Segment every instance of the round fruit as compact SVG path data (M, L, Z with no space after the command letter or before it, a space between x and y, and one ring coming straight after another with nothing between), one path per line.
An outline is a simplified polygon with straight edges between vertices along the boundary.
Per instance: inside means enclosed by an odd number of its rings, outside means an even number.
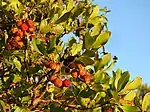
M55 86L60 88L61 87L62 87L63 82L60 78L56 78L54 81L54 84Z
M77 67L76 64L73 63L69 65L69 68L72 69Z
M47 68L50 68L50 62L46 61L48 62L44 62L44 66Z
M80 75L83 76L87 73L86 70L87 69L81 69L79 72Z
M51 75L49 78L49 80L53 83L56 78L57 80L57 76L55 75Z
M23 46L23 42L22 41L18 41L20 42L17 42L18 46L18 48L21 48Z
M90 83L91 79L92 79L92 75L90 74L86 74L83 76L82 77L85 83L88 83L86 84Z
M50 62L50 68L54 70L56 70L57 66L57 63L53 62Z
M28 29L28 28L27 24L23 23L21 26L21 30L23 31L27 31Z
M18 27L22 25L22 21L20 19L19 21L18 19L17 24Z
M70 80L66 79L63 81L63 86L68 87L70 87L71 83Z
M20 36L16 36L15 39L16 42L21 41L22 41L21 37Z
M114 111L110 108L109 108L105 111L108 112L112 112Z
M60 63L56 63L56 69L54 70L59 71L60 69Z
M21 29L18 29L17 34L15 35L22 37L23 35L23 31L22 33Z
M72 77L77 78L78 78L79 74L79 71L75 70L72 70L71 73Z
M77 64L78 69L81 70L86 68L81 64Z
M7 46L8 51L9 50L13 49L12 48L12 47L9 43Z
M33 27L34 25L34 24L33 20L29 20L28 19L27 24L29 27Z
M30 27L29 30L29 32L33 33L35 30L35 28L34 27Z

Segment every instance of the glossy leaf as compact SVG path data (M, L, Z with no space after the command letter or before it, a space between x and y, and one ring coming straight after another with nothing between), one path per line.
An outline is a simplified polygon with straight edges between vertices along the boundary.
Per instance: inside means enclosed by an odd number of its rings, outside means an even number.
M117 70L117 71L113 73L117 76L116 77L115 80L114 85L117 91L118 83L118 82L122 74L122 70L118 69Z
M104 67L105 66L110 62L111 58L111 54L106 54L99 60L95 61L94 67L95 69L95 71L103 69Z
M13 58L15 59L13 61L15 65L19 72L20 71L21 73L21 66L22 66L20 62L17 58Z
M140 87L142 83L142 78L138 77L136 77L133 81L128 83L125 87L120 93L128 91L134 90Z
M150 112L150 92L149 92L145 94L142 104L142 110L146 112Z
M90 58L86 56L79 56L81 57L77 58L77 62L78 61L82 62L86 67L86 65L90 65L94 64L94 61Z
M77 54L77 53L81 51L82 47L82 44L80 44L74 43L71 48L72 57L73 56Z
M95 36L99 35L99 34L102 29L102 25L99 23L97 24L95 24L91 33L91 36Z
M41 21L40 26L40 32L44 34L48 33L50 31L50 27L47 22L47 19L45 19Z
M58 19L55 23L58 24L62 22L63 22L67 21L71 14L71 12L68 12L66 13Z
M124 100L133 101L137 94L137 92L133 91L131 91L131 92L124 96L123 100L124 98Z
M99 6L97 4L93 9L93 11L89 18L93 18L99 14Z
M130 76L129 72L124 72L121 76L118 82L117 90L119 91L125 87L129 80Z
M92 44L92 48L99 48L106 44L107 41L109 40L110 36L111 33L108 31L104 32L102 32L97 38L95 42Z

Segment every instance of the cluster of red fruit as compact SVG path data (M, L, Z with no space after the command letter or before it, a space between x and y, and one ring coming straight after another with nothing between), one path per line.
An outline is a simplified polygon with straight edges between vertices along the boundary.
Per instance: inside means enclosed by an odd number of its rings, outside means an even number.
M63 80L55 75L56 74L54 74L50 76L49 79L55 86L60 88L63 87L70 87L71 83L72 82L68 79Z
M73 63L69 65L70 70L71 68L71 73L72 77L77 78L78 78L82 81L88 84L90 83L93 78L93 75L88 72L82 64L77 64Z
M7 49L10 50L14 48L22 48L23 46L23 36L30 36L30 38L35 38L35 34L33 34L35 30L35 28L33 20L18 20L16 25L13 25L11 29L12 37L8 38L7 43Z

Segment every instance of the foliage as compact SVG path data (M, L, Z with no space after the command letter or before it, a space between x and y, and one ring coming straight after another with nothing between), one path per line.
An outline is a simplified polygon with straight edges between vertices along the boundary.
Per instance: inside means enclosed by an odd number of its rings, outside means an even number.
M149 104L150 93L147 93L142 101L140 101L137 94L137 89L142 85L142 79L138 77L131 81L129 79L131 74L127 71L124 72L119 69L112 72L112 76L109 74L117 60L116 56L113 57L111 53L105 51L105 45L111 36L111 32L108 30L107 23L108 21L105 15L110 10L104 9L100 9L98 5L94 5L88 0L30 0L32 1L24 0L15 0L5 1L1 0L0 3L0 108L2 112L8 111L13 112L44 111L43 112L55 111L62 112L66 111L69 112L107 112L118 111L123 112L150 111L150 102ZM68 43L64 43L62 38L67 36L65 35L73 36L69 38Z

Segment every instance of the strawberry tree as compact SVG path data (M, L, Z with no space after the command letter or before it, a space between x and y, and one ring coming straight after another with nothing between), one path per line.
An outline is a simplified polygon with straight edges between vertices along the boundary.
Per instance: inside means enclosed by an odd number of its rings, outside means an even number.
M106 13L110 11L105 8L101 8L97 5L92 4L89 0L30 0L32 1L24 0L8 0L10 1L0 0L0 111L5 112L28 112L32 111L37 112L65 112L63 111L72 112L125 112L148 112L150 105L149 101L150 97L150 93L147 93L143 99L138 98L137 89L141 86L142 82L141 77L136 77L133 81L129 81L130 75L128 71L123 72L123 71L119 69L110 73L110 71L117 61L117 57L113 55L105 50L105 45L110 38L111 34L107 26L108 21L106 17ZM64 42L67 37L68 41Z

